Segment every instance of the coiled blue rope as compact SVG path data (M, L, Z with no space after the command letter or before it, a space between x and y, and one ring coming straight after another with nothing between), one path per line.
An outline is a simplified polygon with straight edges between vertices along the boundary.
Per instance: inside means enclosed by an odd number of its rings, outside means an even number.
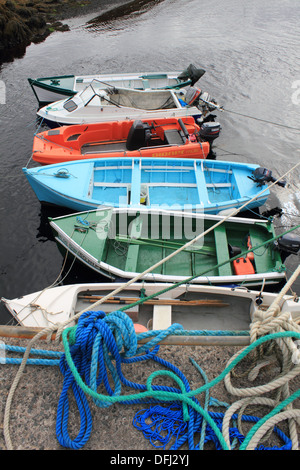
M148 389L146 385L133 382L125 378L122 371L122 364L135 363L150 359L169 370L177 378L181 388L151 385L153 390L160 390L178 393L190 392L190 386L185 376L177 367L157 356L159 349L158 341L175 331L182 329L181 325L175 324L167 330L162 331L150 341L152 351L148 344L138 347L136 334L132 320L122 311L113 312L107 315L103 312L90 311L81 315L76 328L72 329L69 337L72 360L81 378L93 391L97 391L98 387L103 386L109 396L120 396L122 385L143 391ZM173 401L169 408L158 405L152 406L147 410L142 410L136 414L133 423L155 447L164 447L175 437L175 442L170 449L177 450L187 441L190 450L201 450L206 442L212 441L217 449L222 449L218 437L210 425L204 422L204 418L191 406L178 401ZM77 383L63 353L60 362L60 369L64 377L62 390L59 401L57 411L56 432L58 441L62 446L74 449L81 449L89 439L92 429L92 418L88 402L83 391ZM69 407L68 390L72 389L80 415L80 428L77 436L72 439L68 432ZM122 404L151 403L159 403L159 399L149 398L143 400L138 398L122 400ZM239 432L237 428L230 428L230 438L236 442L241 442L245 439ZM221 430L224 414L208 412L215 421L217 426ZM276 432L283 440L285 444L280 449L287 450L291 448L291 441L276 428ZM112 403L92 397L98 407L107 407ZM257 422L260 418L243 416L243 420ZM200 442L194 445L194 437L200 432ZM206 393L205 408L208 409L208 397ZM149 417L152 421L152 426L145 422ZM110 384L109 374L113 380L113 388ZM200 405L196 398L192 397L193 401ZM201 375L207 380L205 374L200 370ZM258 449L268 449L261 445Z
M146 390L146 385L133 382L125 378L122 371L122 364L134 363L151 359L174 372L182 380L186 391L191 391L188 382L180 370L172 364L157 356L159 348L157 343L164 337L173 332L169 330L161 332L151 343L153 350L149 350L149 344L138 347L137 339L132 320L124 312L118 311L107 315L103 312L84 312L79 319L70 349L73 361L79 374L89 387L96 391L101 384L110 396L121 395L121 384L139 390ZM89 438L92 427L92 419L88 403L82 391L76 382L69 368L64 354L60 361L60 369L64 377L63 386L58 405L57 413L56 432L59 443L65 447L76 449L83 447ZM71 387L75 397L80 416L80 429L76 438L71 439L67 429L69 410L68 391ZM191 441L195 410L190 407L189 412L190 444L193 445ZM153 385L153 389L180 393L181 390L173 387ZM124 401L123 404L154 403L152 398L143 401L138 399ZM102 407L110 406L110 403L99 400L94 400L97 406ZM114 383L114 391L109 383L108 372L110 373ZM174 324L171 329L178 330L182 325Z

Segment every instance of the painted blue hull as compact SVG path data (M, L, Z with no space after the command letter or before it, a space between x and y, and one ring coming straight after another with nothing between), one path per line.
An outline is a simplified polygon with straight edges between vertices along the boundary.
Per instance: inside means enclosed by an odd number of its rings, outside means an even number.
M254 209L264 204L269 196L269 188L259 186L249 178L258 166L254 165L219 161L184 159L133 159L129 158L119 159L108 159L98 158L89 160L69 162L23 170L32 188L40 202L65 207L77 211L82 211L96 209L100 206L121 207L147 207L186 211L205 212L211 214L217 214L223 211L241 207L248 201L256 197L245 209Z

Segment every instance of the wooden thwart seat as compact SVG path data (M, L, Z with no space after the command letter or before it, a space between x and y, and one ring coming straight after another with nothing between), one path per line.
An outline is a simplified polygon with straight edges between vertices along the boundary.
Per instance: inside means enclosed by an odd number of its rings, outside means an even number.
M134 160L133 159L132 170L131 189L131 193L130 204L135 205L139 204L140 202L140 197L141 177L141 161L138 159Z
M112 219L113 211L112 209L108 209L103 211L103 218L99 220L96 231L97 233L97 244L94 245L97 247L97 252L95 255L98 260L101 260L105 249L108 235L109 231L109 227Z
M205 176L201 166L203 164L202 163L195 161L194 166L195 175L197 186L199 198L199 201L204 207L209 205L210 204L208 196L207 186Z
M132 272L136 272L137 270L137 265L139 253L139 249L140 245L138 244L132 243L131 245L130 243L127 253L127 255L125 267L125 271ZM139 216L133 221L131 226L130 237L138 238L138 234L141 234L142 228L142 220Z
M215 243L217 258L217 264L219 264L229 260L228 242L226 234L226 228L222 225L218 225L214 230ZM218 267L218 271L220 276L228 276L232 275L230 262Z
M171 326L172 322L172 306L170 305L154 305L153 308L153 330L162 330L166 329Z

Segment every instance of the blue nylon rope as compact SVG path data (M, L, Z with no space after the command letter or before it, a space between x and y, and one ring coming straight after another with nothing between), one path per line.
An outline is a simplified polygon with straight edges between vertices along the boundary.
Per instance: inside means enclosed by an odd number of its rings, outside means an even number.
M172 439L176 441L170 446L170 450L177 450L187 441L187 424L183 419L182 407L177 407L173 405L166 407L158 405L138 411L133 420L133 424L155 448L165 449ZM279 429L275 425L274 431L280 438L283 441L284 445L280 447L276 446L268 447L261 445L255 450L291 450L292 446L291 440ZM216 450L222 450L218 438L210 426L206 423L206 429L204 443L213 442L215 446ZM236 427L229 428L229 434L231 443L236 439L241 443L245 438ZM222 422L224 417L224 413L209 412L209 414L214 420L220 430L222 430ZM203 418L201 416L193 430L194 433L201 433L203 428ZM242 415L242 421L256 423L261 419L254 416ZM194 450L202 450L201 440L194 448ZM238 414L233 414L231 419L235 420L238 418Z
M87 311L80 316L76 330L75 341L71 348L71 352L76 368L89 387L96 391L98 386L103 384L106 391L110 396L121 394L121 384L139 390L147 390L146 385L133 382L125 378L122 371L122 364L134 363L151 359L172 371L180 377L184 384L186 391L190 391L189 383L180 370L172 364L158 357L159 346L152 341L153 351L148 350L149 346L137 347L137 338L132 321L125 312L118 311L107 315L103 312ZM63 386L57 410L56 434L61 445L74 449L78 449L84 446L91 432L92 420L87 400L72 375L64 354L60 361L60 369L64 377ZM68 434L67 425L69 413L68 390L72 388L80 415L81 424L79 435L72 440ZM195 412L193 408L189 406L189 426L190 430L189 441L192 448L192 431ZM153 389L180 393L179 389L174 387L153 385ZM142 400L138 399L132 400L128 399L124 404L153 403L155 399ZM111 374L115 385L115 390L112 390L108 380L108 370ZM171 332L163 331L156 337L156 343ZM102 407L110 406L110 403L94 400L97 406ZM171 328L178 330L182 325L174 324ZM134 357L127 357L134 354Z
M47 356L44 358L29 358L26 363L29 365L42 365L57 366L63 353L49 350L31 349L30 354L41 356ZM21 353L23 354L26 350L26 348L18 346L3 344L5 343L0 343L0 351ZM14 365L21 364L22 358L9 357L5 356L0 356L0 364L7 364Z
M183 328L176 323L166 331L162 331L150 343L152 351L148 344L138 347L137 339L132 320L122 311L113 312L107 315L103 312L90 311L83 314L79 319L74 338L70 342L70 350L74 364L81 377L92 390L96 391L101 384L110 396L120 395L122 384L135 389L143 391L147 389L146 385L133 382L127 379L122 373L122 365L144 361L150 359L171 371L179 377L186 392L191 391L190 386L185 376L177 367L158 356L159 347L158 342L164 337ZM192 406L188 406L188 421L184 420L183 405L179 400L172 403L168 408L155 404L148 409L139 411L134 417L133 424L140 430L153 446L163 448L175 438L171 449L176 450L187 442L190 450L201 450L206 442L212 441L217 449L222 449L218 439L209 425L204 422L203 418ZM57 410L56 432L58 441L62 446L74 449L81 449L89 439L92 429L92 418L88 401L84 393L75 380L64 354L60 358L60 369L64 377L62 390ZM73 391L80 417L80 428L77 436L72 439L68 432L69 408L68 389ZM157 399L129 399L122 404L158 403ZM244 438L236 428L230 428L230 437L236 441L242 442ZM182 393L180 389L168 386L152 385L153 390L161 390ZM284 446L279 448L286 450L291 448L291 441L276 428L278 434L284 442ZM220 430L224 414L208 412L215 421ZM95 404L100 407L110 406L109 402L93 399ZM243 420L257 422L259 418L243 416ZM194 440L196 433L200 433L200 442L195 445ZM113 379L114 390L109 383L109 373ZM146 424L146 419L152 419L152 425ZM206 395L205 409L208 407L208 395ZM206 375L198 369L206 381ZM198 399L192 398L199 406ZM258 449L268 449L262 445Z

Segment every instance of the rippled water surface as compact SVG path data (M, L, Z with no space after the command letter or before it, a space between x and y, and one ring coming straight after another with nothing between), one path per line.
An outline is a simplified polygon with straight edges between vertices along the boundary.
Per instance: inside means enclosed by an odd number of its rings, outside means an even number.
M207 2L192 0L159 0L147 2L139 2L100 16L101 12L68 21L71 31L54 33L43 43L29 46L24 57L2 65L0 71L0 78L6 87L6 104L0 104L1 194L0 208L1 214L0 237L1 241L0 296L11 298L41 289L53 283L61 273L62 258L51 236L47 222L47 216L58 214L41 207L22 173L22 167L26 166L31 156L33 135L36 130L36 117L37 103L26 78L74 73L79 74L183 69L191 63L206 69L206 73L198 83L224 106L225 111L217 116L223 128L217 144L217 159L257 163L272 170L275 177L282 175L299 162L299 126L300 94L296 92L300 85L300 39L299 26L300 8L298 0L273 1L261 0L246 1L234 0ZM284 189L275 187L268 208L280 205L286 213L277 224L280 230L299 223L300 207L299 168L288 176L289 186ZM76 270L64 282L85 281L88 273ZM299 262L299 258L289 258L288 267L291 272ZM1 321L6 322L5 312L1 310ZM299 294L300 289L298 281L294 287Z

